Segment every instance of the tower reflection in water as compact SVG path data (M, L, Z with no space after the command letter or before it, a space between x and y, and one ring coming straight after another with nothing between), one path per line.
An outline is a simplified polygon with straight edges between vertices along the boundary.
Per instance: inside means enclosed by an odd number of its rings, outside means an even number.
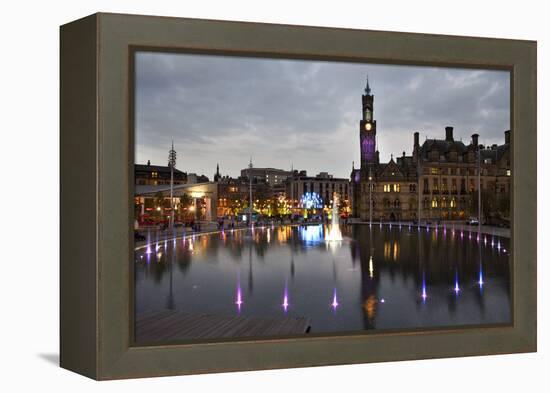
M409 226L397 225L373 225L341 226L343 240L328 248L324 240L328 228L322 225L280 226L259 227L247 235L241 230L227 231L209 235L188 235L178 241L166 241L153 232L147 234L147 244L135 251L135 299L136 311L171 309L197 313L267 317L301 316L310 318L313 332L349 331L369 329L389 329L510 323L510 270L507 251L509 239L489 235L481 236L478 243L478 233L451 228L407 230ZM242 286L241 277L248 283Z

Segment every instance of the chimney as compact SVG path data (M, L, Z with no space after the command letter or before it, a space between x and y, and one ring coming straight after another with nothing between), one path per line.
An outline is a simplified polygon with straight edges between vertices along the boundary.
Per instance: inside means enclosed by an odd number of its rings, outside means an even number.
M419 146L419 132L414 132L414 147Z
M150 166L150 160L147 161L147 166Z
M506 130L508 131L505 131L505 144L509 144L510 142L510 130Z
M478 143L478 141L479 135L477 133L472 135L472 142L473 146L477 147Z
M450 142L454 141L453 134L453 127L449 126L447 126L446 128L445 126L446 136L445 140L449 142Z

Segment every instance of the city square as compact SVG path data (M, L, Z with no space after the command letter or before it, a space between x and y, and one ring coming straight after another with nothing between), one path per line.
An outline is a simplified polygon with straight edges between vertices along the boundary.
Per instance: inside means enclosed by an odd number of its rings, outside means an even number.
M185 143L185 137L172 136L170 144L161 147L169 164L147 160L134 165L134 208L136 341L149 342L385 330L508 324L511 318L509 249L510 241L511 133L506 127L490 136L497 143L482 144L487 135L473 131L465 142L455 136L455 127L442 123L440 136L431 139L415 130L408 140L401 139L385 152L379 142L379 134L385 132L375 110L373 83L365 76L356 96L356 126L347 132L360 159L349 159L347 175L333 165L347 160L344 156L325 157L322 165L281 167L250 150L249 156L239 156L240 169L226 173L222 148L218 161L206 160L212 174L191 172L194 157L179 152L178 139ZM382 104L386 97L376 96Z

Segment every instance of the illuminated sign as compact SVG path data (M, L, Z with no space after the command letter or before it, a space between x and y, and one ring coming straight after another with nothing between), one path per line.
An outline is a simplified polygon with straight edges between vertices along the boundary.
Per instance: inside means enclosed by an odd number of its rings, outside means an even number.
M303 208L308 209L314 209L321 208L323 207L323 203L322 199L317 193L313 192L306 192L301 198L300 202L300 206Z

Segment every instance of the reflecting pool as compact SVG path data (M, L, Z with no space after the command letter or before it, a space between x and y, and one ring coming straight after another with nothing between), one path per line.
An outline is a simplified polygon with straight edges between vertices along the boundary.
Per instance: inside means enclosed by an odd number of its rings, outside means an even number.
M311 333L384 329L399 329L507 323L511 322L509 239L492 235L444 228L420 228L404 225L365 225L341 226L343 240L338 242L324 242L330 227L321 225L269 227L224 231L212 234L191 235L173 240L153 241L135 251L135 313L155 310L173 310L229 316L273 317L308 317L311 323Z

